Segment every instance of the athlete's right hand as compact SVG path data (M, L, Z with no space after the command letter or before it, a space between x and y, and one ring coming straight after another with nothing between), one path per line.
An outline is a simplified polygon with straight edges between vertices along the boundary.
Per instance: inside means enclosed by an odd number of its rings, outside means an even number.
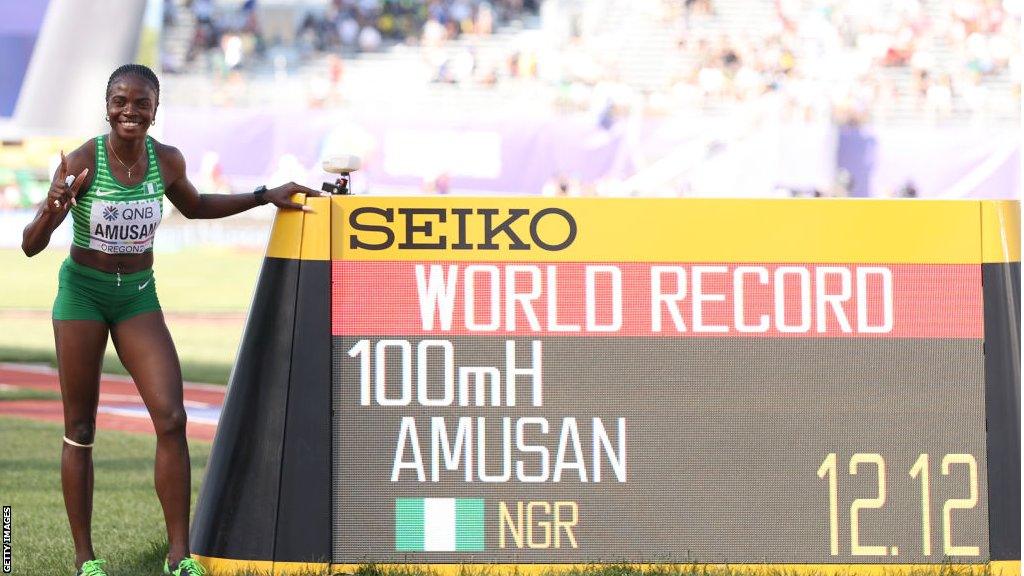
M90 169L86 168L76 177L68 178L68 169L65 154L61 150L61 162L47 195L44 208L46 212L56 214L64 213L73 205L77 204L76 197Z

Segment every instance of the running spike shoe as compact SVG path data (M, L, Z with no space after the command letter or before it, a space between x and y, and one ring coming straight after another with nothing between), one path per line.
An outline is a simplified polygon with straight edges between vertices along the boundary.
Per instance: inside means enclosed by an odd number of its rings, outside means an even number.
M81 567L76 573L76 576L108 576L106 571L101 566L107 561L100 559L92 559L84 562Z
M190 557L186 557L179 562L176 568L172 570L166 558L163 570L164 576L204 576L208 574L205 568L197 561Z

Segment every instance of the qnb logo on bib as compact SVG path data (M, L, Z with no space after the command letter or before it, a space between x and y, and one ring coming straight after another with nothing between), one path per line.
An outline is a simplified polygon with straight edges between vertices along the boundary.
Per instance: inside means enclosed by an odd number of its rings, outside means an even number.
M99 201L92 203L90 219L90 248L107 253L141 253L151 248L156 229L162 217L162 207L159 200L114 203Z

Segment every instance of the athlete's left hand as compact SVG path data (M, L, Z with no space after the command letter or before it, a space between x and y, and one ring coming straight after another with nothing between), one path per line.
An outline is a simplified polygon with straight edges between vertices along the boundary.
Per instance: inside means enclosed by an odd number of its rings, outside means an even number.
M267 203L271 203L280 208L291 209L298 209L306 211L311 211L310 207L292 200L293 195L299 193L308 196L322 196L322 192L291 182L280 186L266 191L263 196Z

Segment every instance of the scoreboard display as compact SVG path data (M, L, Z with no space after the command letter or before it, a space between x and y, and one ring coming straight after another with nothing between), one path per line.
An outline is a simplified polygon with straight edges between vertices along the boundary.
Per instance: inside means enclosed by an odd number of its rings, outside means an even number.
M964 232L977 230L977 212L938 202L918 227L893 205L738 203L637 200L497 200L349 198L335 217L332 251L333 545L335 562L542 563L636 562L783 563L891 563L984 562L989 560L982 267L955 261ZM935 229L937 218L943 233L920 238L918 228Z
M748 200L336 196L304 199L311 212L281 211L276 218L196 508L190 548L216 574L252 570L286 575L328 569L348 573L365 563L427 565L447 576L469 564L491 569L540 571L600 563L729 565L811 572L842 570L906 571L929 565L978 565L1006 575L1020 571L1020 290L1019 203L982 201Z

